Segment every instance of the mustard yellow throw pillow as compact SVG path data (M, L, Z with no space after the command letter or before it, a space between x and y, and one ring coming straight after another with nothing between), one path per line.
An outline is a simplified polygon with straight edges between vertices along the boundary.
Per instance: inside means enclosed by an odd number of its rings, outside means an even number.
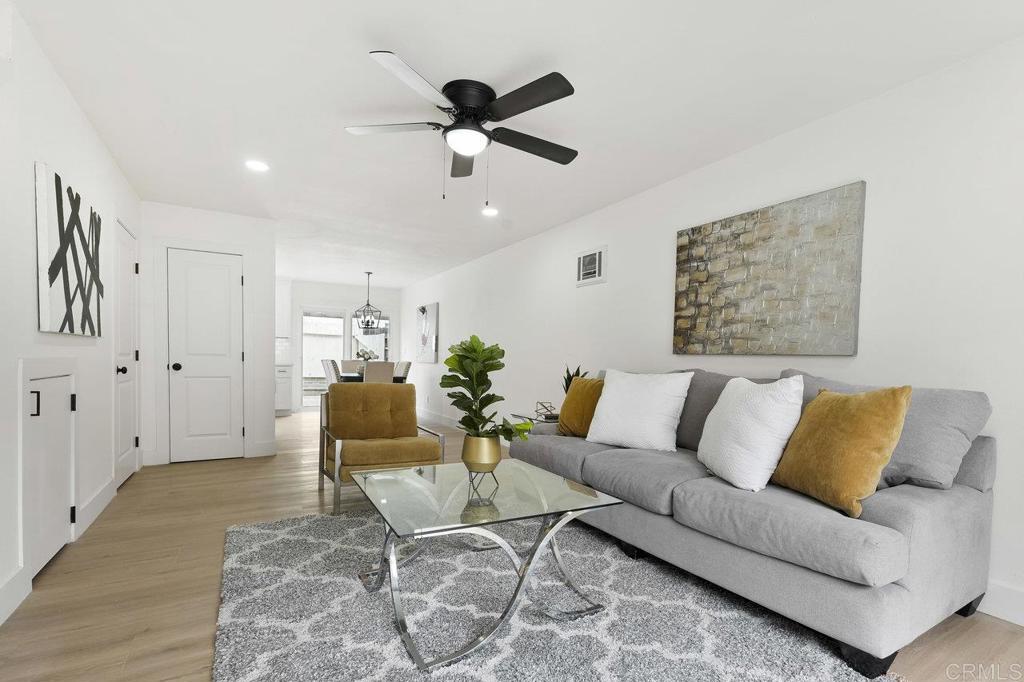
M575 436L585 438L588 434L598 401L602 393L604 381L600 379L591 379L575 377L572 381L560 410L558 424L559 433L566 436Z
M806 494L855 518L859 517L862 511L861 501L875 492L883 469L888 463L900 437L912 390L909 385L855 394L844 394L823 390L807 405L772 477L772 483Z

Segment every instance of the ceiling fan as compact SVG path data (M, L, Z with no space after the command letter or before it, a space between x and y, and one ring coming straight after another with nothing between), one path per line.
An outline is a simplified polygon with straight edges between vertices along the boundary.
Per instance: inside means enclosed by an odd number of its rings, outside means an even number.
M425 131L442 131L445 142L453 152L451 177L466 177L472 174L474 156L480 153L493 141L564 165L573 161L579 153L575 150L504 127L485 129L483 123L501 121L573 94L574 88L561 73L553 72L500 97L486 84L475 80L461 79L450 81L439 91L400 58L390 51L371 51L370 56L404 83L433 104L451 119L449 126L434 122L424 122L345 127L348 132L355 135Z

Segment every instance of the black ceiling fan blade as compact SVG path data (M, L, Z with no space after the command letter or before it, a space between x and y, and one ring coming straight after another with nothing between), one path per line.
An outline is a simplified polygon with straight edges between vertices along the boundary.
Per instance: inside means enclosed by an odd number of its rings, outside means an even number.
M578 151L538 138L516 131L499 127L490 131L493 141L508 146L539 156L563 165L571 163L578 156Z
M415 123L385 124L378 125L356 126L348 126L344 129L349 133L355 135L383 134L394 133L428 131L435 131L444 129L441 124L432 122L417 122Z
M453 156L451 170L451 177L456 178L471 176L473 171L474 156L464 156L453 152Z
M439 108L447 108L453 106L452 102L399 57L390 51L370 51L370 56L404 83L423 97Z
M546 104L574 94L574 88L564 76L557 72L553 72L500 97L488 103L487 109L490 119L494 121L501 121Z

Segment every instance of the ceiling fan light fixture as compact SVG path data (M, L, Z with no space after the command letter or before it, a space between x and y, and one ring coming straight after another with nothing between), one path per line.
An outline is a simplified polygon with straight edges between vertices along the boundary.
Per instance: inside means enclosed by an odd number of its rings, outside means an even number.
M444 137L447 144L452 151L462 156L474 157L484 150L490 143L490 138L479 125L463 123L452 126L445 130Z

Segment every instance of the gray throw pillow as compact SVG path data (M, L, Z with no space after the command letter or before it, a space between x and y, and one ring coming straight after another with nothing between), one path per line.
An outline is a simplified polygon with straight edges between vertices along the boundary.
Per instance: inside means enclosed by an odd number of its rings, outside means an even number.
M879 488L907 483L923 487L946 489L951 488L962 462L972 443L984 427L992 411L990 401L985 393L975 391L913 387L910 406L905 419L902 434L890 461L882 473ZM855 385L815 376L793 369L788 369L781 372L782 377L804 374L804 402L805 406L823 389L844 393L857 393L874 390L879 386Z

